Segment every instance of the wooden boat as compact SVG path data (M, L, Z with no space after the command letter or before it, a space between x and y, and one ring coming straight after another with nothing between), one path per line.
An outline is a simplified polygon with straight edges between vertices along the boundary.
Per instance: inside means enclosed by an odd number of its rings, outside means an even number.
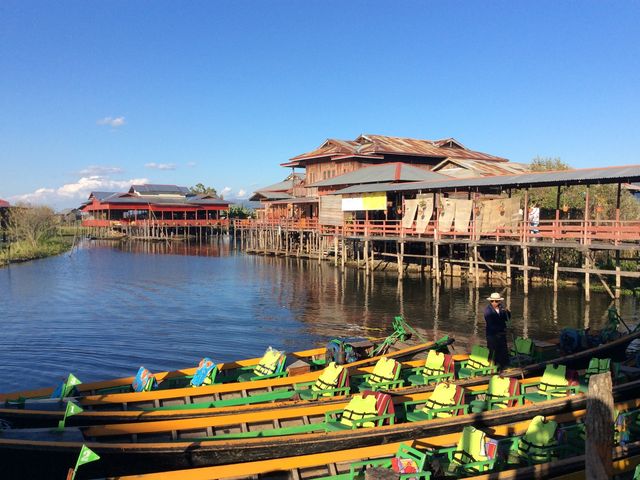
M425 342L409 347L400 349L393 347L395 351L391 352L391 347L398 341L408 340L415 331L400 317L396 317L393 322L394 333L385 338L369 340L360 338L347 340L356 352L358 360L352 363L356 366L363 366L375 363L380 356L386 354L398 358L407 358L433 347L435 342ZM132 385L137 378L134 376L80 384L73 386L73 397L133 392ZM300 371L319 370L326 365L327 347L322 347L286 354L286 365L290 366L298 362L307 367L302 369L288 368L281 376L294 375ZM261 357L216 364L217 373L214 384L223 384L237 381L241 373L250 371L259 364ZM195 366L173 371L153 373L157 384L157 391L187 387L199 367ZM50 399L57 387L49 387L40 389L6 393L0 393L0 402L29 400L34 399ZM441 342L445 344L450 341L444 337ZM268 378L280 378L271 374Z
M102 460L83 466L85 476L101 476L130 474L256 461L293 456L306 455L405 441L417 438L427 438L454 433L469 425L485 429L499 425L527 420L537 415L558 415L586 408L586 396L579 394L511 408L445 418L364 428L283 436L210 440L202 438L207 431L202 418L182 420L181 431L174 436L171 421L158 433L152 423L81 428L66 428L61 431L46 429L27 429L5 430L0 433L0 463L7 468L19 468L22 475L31 478L51 478L65 473L75 460L82 445L86 445L100 456ZM637 393L640 388L640 380L614 386L614 397L616 402L632 400L634 405L638 405ZM307 417L322 413L315 410L319 406L308 406ZM220 417L209 417L207 422L221 422ZM404 399L394 397L394 402Z
M330 452L257 461L137 475L111 477L111 480L203 480L243 478L306 480L350 480L352 468L360 462L374 461L393 457L402 444L424 451L456 445L461 436L460 432L430 437L413 439L407 442L396 442ZM518 466L484 474L476 474L471 477L461 474L458 478L514 480L539 480L561 476L565 478L583 478L585 461L584 455L576 455L558 460L526 466ZM631 471L640 463L640 441L615 447L613 454L613 466L615 475ZM523 434L529 425L529 421L512 422L485 429L486 434L492 438L519 436ZM567 425L584 418L586 410L580 410L549 416L544 419ZM619 412L638 407L638 400L617 403L615 407Z
M320 372L311 372L300 376L235 384L226 384L195 388L189 388L133 393L98 395L88 395L80 399L79 403L85 411L68 419L70 425L90 425L123 422L165 420L229 414L275 408L287 408L301 404L301 401L287 401L287 391L297 382L314 381ZM549 363L560 363L576 368L586 368L591 358L620 358L630 342L640 337L640 329L604 344L572 354L518 368L512 368L503 372L504 376L525 378L541 374ZM62 418L65 405L56 401L26 403L26 408L0 408L0 418L17 427L55 426ZM259 405L243 405L216 407L221 400L247 397L264 395L279 402ZM397 351L389 357L399 358L411 356L433 345L424 345ZM488 382L487 375L454 381L466 388ZM398 395L432 391L433 387L428 385L419 387L407 387L396 390ZM357 367L363 363L357 362L350 366L351 373L367 373L366 366L358 371ZM344 401L344 397L333 397L320 400L328 403ZM443 347L442 341L437 348ZM368 359L372 362L378 359Z

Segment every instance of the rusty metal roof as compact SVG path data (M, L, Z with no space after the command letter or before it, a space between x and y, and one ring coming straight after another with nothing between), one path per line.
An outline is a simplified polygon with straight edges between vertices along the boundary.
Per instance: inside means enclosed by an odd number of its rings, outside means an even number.
M278 192L262 190L260 191L256 191L249 199L250 201L269 200L290 199L295 198L288 193L279 191Z
M341 185L363 184L368 183L391 182L423 181L432 180L440 180L449 179L446 175L434 172L408 164L399 162L394 162L380 165L368 166L328 179L317 182L308 186L315 187L323 187Z
M434 167L433 171L457 178L467 178L480 176L497 175L504 175L524 173L530 171L529 165L513 162L500 162L480 160L462 159L457 159L447 158Z
M458 189L511 188L531 188L562 185L562 186L616 183L631 183L640 181L640 165L622 166L554 171L533 172L511 175L488 176L440 181L401 183L403 184L380 184L358 185L333 192L335 194L360 193L383 191L450 191Z
M389 155L395 155L424 157L440 159L449 158L458 158L473 159L500 162L506 162L506 159L488 154L467 149L464 145L452 138L437 140L427 140L367 134L360 136L352 141L329 139L324 142L321 146L314 150L294 157L281 166L301 166L310 160L327 157L333 160L337 158L348 158L355 156L367 158L372 156Z

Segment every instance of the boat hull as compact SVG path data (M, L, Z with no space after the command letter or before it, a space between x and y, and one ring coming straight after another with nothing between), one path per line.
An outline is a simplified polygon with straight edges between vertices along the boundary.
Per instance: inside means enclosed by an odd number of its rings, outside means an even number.
M100 455L101 460L82 466L82 478L88 478L134 474L255 461L357 448L389 442L409 441L416 438L437 436L457 432L469 424L481 429L503 424L527 420L537 415L556 415L586 408L586 395L577 395L520 407L422 422L400 424L374 428L316 434L304 434L296 436L212 441L182 441L159 443L110 443L86 442L87 446ZM19 474L26 478L52 478L64 475L69 467L73 465L83 442L71 439L28 441L8 438L10 430L0 435L0 463L4 466L3 471L17 469L11 474ZM640 380L614 387L614 397L617 402L635 399L640 388Z

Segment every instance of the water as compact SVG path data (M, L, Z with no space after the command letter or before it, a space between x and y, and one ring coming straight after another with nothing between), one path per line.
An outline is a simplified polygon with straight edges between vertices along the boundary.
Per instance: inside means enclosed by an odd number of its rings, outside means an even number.
M367 278L362 271L347 270L344 275L327 262L245 255L234 250L225 242L201 245L173 244L126 244L90 242L69 254L0 269L0 392L54 385L71 372L84 381L132 375L141 364L155 372L196 365L203 355L222 361L261 355L268 344L291 352L319 345L336 336L378 336L388 333L392 317L401 313L411 325L428 331L428 336L450 334L459 340L455 343L465 345L484 338L483 311L486 296L497 288L484 287L477 291L454 280L437 289L428 279L408 278L399 283L395 275L378 272ZM555 338L563 327L601 326L611 300L604 294L593 294L591 304L585 303L579 289L564 289L556 296L550 288L532 288L527 298L517 288L504 293L513 312L513 333L542 339ZM631 318L637 310L637 300L625 297L620 306L622 315Z

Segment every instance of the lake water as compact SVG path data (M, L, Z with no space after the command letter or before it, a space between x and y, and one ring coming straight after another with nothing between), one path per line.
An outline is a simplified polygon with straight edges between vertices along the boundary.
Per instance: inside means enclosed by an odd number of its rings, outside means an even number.
M296 259L250 256L231 248L226 240L202 245L88 242L66 255L11 266L0 270L0 391L55 385L71 371L83 381L133 375L141 364L154 372L196 365L203 355L224 361L261 355L268 344L291 352L322 344L336 336L379 336L388 333L392 318L401 313L412 326L428 332L427 336L451 334L462 347L477 340L485 341L482 313L487 295L499 287L483 287L477 290L451 279L437 289L428 278L406 278L400 283L395 275L378 272L367 278L362 271L347 269L343 274L330 263ZM551 288L533 287L526 298L517 287L505 293L513 314L513 332L541 339L555 338L564 326L581 327L587 324L595 328L603 324L610 301L606 294L593 294L589 305L578 288L567 288L554 295ZM632 318L638 310L638 300L624 297L620 305L622 317Z

